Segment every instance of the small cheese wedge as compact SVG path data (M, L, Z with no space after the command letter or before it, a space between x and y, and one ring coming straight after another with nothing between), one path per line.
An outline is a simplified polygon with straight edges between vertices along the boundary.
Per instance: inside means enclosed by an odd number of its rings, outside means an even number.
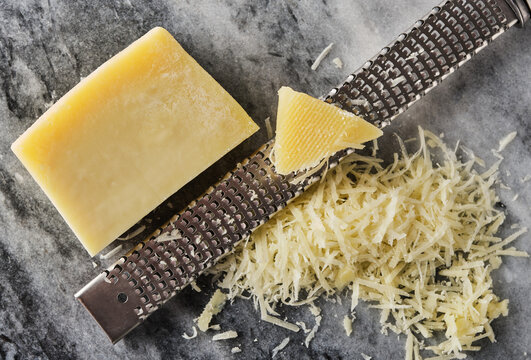
M317 165L325 158L340 150L351 147L358 149L360 144L374 139L382 135L381 130L356 115L302 93L295 91L288 87L282 87L278 93L279 97L276 134L274 152L276 171L281 174L287 174L294 171L304 170Z
M12 149L47 195L91 255L96 254L172 194L257 130L257 126L234 99L193 59L165 29L159 27L152 30L98 68L65 95L47 111L12 145Z

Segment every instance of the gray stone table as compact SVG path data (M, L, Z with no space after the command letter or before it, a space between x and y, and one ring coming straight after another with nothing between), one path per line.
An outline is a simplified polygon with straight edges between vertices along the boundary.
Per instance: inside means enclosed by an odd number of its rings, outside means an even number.
M323 325L308 349L302 345L304 334L294 334L261 321L250 301L237 300L217 318L224 329L238 329L240 337L231 341L211 342L211 335L200 334L196 339L186 341L180 335L190 331L193 318L197 317L213 290L208 279L201 279L202 294L186 289L114 347L72 295L108 264L96 258L97 268L48 200L9 149L10 144L52 103L103 62L158 24L168 29L191 55L227 89L263 128L266 116L274 117L276 106L276 90L284 84L317 96L327 92L435 5L437 0L394 1L390 0L257 1L103 0L0 0L0 359L178 359L270 358L273 347L289 334L292 338L290 345L276 357L288 359L361 359L361 351L377 359L401 359L404 355L404 337L380 335L377 311L361 303L351 338L345 335L340 322L347 309L347 304L323 303ZM390 154L398 148L391 133L396 132L406 137L420 125L437 133L444 132L446 141L453 145L459 139L490 163L495 161L490 151L502 136L516 129L518 136L507 148L501 170L503 180L512 190L499 190L509 220L501 231L508 234L510 223L531 224L531 182L521 183L522 178L531 173L531 89L531 32L530 28L510 30L388 127L380 143L383 155ZM523 359L525 351L531 355L531 260L509 258L495 274L495 292L510 299L510 315L492 323L499 342L482 341L483 351L468 356L473 359ZM267 138L265 128L171 198L176 207L182 207ZM336 44L331 54L315 72L310 69L311 62L330 41ZM289 319L303 319L311 324L311 316L306 309L281 309ZM531 252L530 236L526 235L514 243L517 247ZM155 222L162 221L169 211L161 208L154 213ZM339 56L346 66L338 70L330 60ZM229 349L239 345L244 352L232 356Z

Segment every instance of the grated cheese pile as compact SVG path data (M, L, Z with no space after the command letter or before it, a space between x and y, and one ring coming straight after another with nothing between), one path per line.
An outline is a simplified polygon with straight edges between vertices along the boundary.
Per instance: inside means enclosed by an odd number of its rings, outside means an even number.
M434 134L419 128L420 149L411 156L400 139L401 154L395 154L393 163L384 168L380 159L354 154L328 173L322 181L297 199L255 232L246 246L221 261L212 271L225 274L218 285L227 290L229 298L251 296L265 319L274 319L280 326L298 326L279 319L275 307L280 303L296 306L309 305L322 294L330 296L348 287L352 300L351 312L360 299L369 301L373 307L380 309L382 329L407 334L406 359L421 359L419 350L426 349L447 359L462 358L464 350L480 350L474 343L483 338L495 339L490 321L507 314L508 300L501 300L493 293L491 271L501 266L501 256L529 256L509 245L527 229L522 229L505 239L495 236L506 215L494 207L498 199L493 187L497 174L498 163L480 175L473 167L477 158L463 162ZM444 334L443 341L424 347L422 338L431 338L435 333ZM433 156L437 156L438 165L433 165Z

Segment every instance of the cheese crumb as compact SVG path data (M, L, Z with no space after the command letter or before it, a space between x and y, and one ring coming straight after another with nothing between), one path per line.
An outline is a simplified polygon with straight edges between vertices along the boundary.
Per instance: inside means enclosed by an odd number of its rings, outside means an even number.
M106 260L110 258L115 255L122 250L123 246L121 244L115 247L115 248L111 250L107 253L103 255L100 255L100 258Z
M362 356L364 360L371 360L372 358L372 357L363 353L361 353L361 357Z
M406 341L406 352L405 359L408 360L413 360L413 350L414 338L410 331L408 333Z
M497 150L499 152L503 151L508 144L513 141L516 136L517 136L517 132L515 130L507 135L499 141L499 146Z
M500 180L499 184L500 188L506 190L511 190L513 189L502 182Z
M395 87L405 81L406 81L406 79L404 75L400 75L400 76L390 81L390 85L391 87Z
M352 319L347 315L345 315L343 319L343 326L345 330L347 336L350 336L353 330L352 325Z
M141 234L146 228L146 226L144 225L142 225L124 237L119 237L118 240L122 240L124 241L129 240Z
M334 44L335 43L330 43L318 56L314 62L311 67L311 69L315 71L319 66L322 61L329 53L331 51Z
M298 332L300 330L298 326L294 324L282 320L270 315L264 314L261 316L261 320L265 321L278 326L294 332Z
M180 233L178 229L175 229L170 232L166 232L161 234L158 236L157 237L157 242L165 242L174 240L178 240L182 239L181 233Z
M411 52L409 56L405 59L406 61L411 60L417 60L417 57L421 54L417 51L412 51L414 52Z
M202 291L197 284L196 281L194 281L190 283L191 288L195 291L197 292L201 292Z
M266 126L266 128L268 139L271 139L273 136L273 132L271 123L270 118L271 117L267 117L264 121Z
M226 302L227 298L225 294L218 289L215 292L210 300L205 307L203 311L197 321L199 329L204 332L208 330L210 322L213 316L219 313L222 309Z
M309 305L309 309L311 314L316 317L321 314L321 309L312 302L310 302Z
M349 100L349 103L354 106L368 106L369 104L369 102L367 100L363 99L351 99L353 100Z
M193 339L193 338L197 337L198 333L197 334L197 330L195 326L192 327L193 332L192 335L188 335L187 333L183 333L182 337L187 340Z
M282 350L287 346L290 340L289 336L288 338L287 336L281 343L274 348L272 350L272 358L273 358Z
M373 146L372 147L372 156L375 157L377 153L378 149L379 151L378 141L377 139L373 139L372 142Z
M16 171L14 175L15 179L20 183L23 183L24 181L24 177L20 174L17 172Z
M343 69L343 64L342 60L338 57L337 57L332 60L332 61L336 67L337 68L341 69L342 67Z
M239 347L234 347L231 349L231 353L234 354L242 352L241 348Z
M302 321L297 321L296 324L297 325L302 329L304 333L309 333L311 330L307 328L305 323Z
M310 343L313 339L320 325L322 318L320 315L315 318L315 324L314 326L307 336L306 336L304 344L308 348Z
M217 341L231 339L238 337L238 335L236 331L231 330L218 334L214 335L212 338L213 341Z

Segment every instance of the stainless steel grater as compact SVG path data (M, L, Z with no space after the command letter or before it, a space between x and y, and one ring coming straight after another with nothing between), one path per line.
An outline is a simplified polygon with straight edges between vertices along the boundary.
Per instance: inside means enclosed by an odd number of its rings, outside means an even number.
M332 168L353 150L344 150L335 154L324 167L299 181L301 174L280 175L276 173L269 156L275 140L271 140L185 209L173 217L161 228L89 283L75 295L100 325L113 343L118 341L183 288L249 236L252 232L315 182L319 180L327 168ZM530 18L531 0L448 0L439 5L358 70L350 75L343 84L331 91L323 100L359 115L382 128L508 28L516 24L522 26Z

